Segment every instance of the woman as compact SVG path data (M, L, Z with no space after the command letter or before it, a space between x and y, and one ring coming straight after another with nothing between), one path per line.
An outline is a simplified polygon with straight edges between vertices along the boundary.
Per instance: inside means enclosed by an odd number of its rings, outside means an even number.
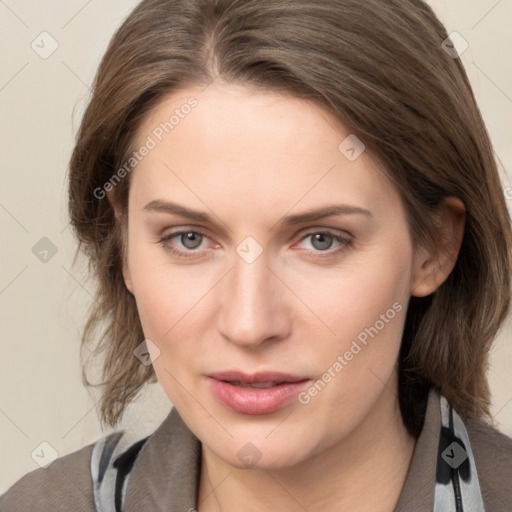
M145 0L135 9L115 35L100 66L70 164L69 206L73 226L99 284L97 299L85 329L84 344L101 339L96 352L105 352L101 414L104 423L116 426L126 406L146 382L158 381L175 407L156 432L132 445L120 431L25 476L0 499L0 510L211 511L250 510L506 511L512 501L512 441L489 425L489 391L485 372L488 352L510 305L511 226L491 146L464 70L446 32L429 7L421 0L320 0Z

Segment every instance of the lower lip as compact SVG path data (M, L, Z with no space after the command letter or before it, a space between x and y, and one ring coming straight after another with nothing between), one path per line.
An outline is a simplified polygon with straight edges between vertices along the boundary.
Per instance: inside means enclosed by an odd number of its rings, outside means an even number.
M208 378L210 388L212 392L222 404L236 413L249 414L266 414L274 412L284 407L293 401L304 387L306 386L309 380L291 383L285 383L267 388L255 388L236 386L226 382L217 380L212 378Z

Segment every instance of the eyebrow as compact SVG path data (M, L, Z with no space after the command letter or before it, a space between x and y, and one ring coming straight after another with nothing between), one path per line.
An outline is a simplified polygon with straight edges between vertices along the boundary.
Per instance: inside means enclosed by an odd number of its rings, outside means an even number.
M361 214L369 217L373 217L372 213L368 210L360 207L346 204L337 204L307 211L299 214L289 215L281 218L277 224L281 224L285 226L291 226L307 222L315 221L330 217L341 215L357 214ZM159 200L153 200L146 205L142 210L175 214L196 221L206 223L215 224L215 220L206 213L192 210L176 203Z

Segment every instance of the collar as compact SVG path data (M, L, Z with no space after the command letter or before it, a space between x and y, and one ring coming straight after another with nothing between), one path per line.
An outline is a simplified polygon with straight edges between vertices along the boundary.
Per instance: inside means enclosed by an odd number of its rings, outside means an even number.
M412 510L430 512L485 512L476 466L467 431L461 418L445 398L432 388L429 394L424 424L416 445L403 488L394 512L404 512Z

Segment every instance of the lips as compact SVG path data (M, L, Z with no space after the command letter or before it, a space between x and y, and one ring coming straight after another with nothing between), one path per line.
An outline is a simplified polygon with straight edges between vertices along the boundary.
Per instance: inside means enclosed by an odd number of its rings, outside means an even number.
M299 392L310 382L310 378L278 372L261 372L253 374L247 374L237 371L216 372L207 376L210 390L219 401L229 409L235 412L245 414L266 414L277 411L292 402Z
M268 382L250 383L238 381L229 381L227 382L235 386L244 387L249 387L253 388L262 389L269 388L279 384L281 384L281 382L274 382L276 381Z
M308 380L308 377L292 375L280 372L259 372L252 374L248 374L238 371L231 371L217 372L207 375L210 377L220 381L234 383L249 384L272 383L279 384L288 382L293 383Z

